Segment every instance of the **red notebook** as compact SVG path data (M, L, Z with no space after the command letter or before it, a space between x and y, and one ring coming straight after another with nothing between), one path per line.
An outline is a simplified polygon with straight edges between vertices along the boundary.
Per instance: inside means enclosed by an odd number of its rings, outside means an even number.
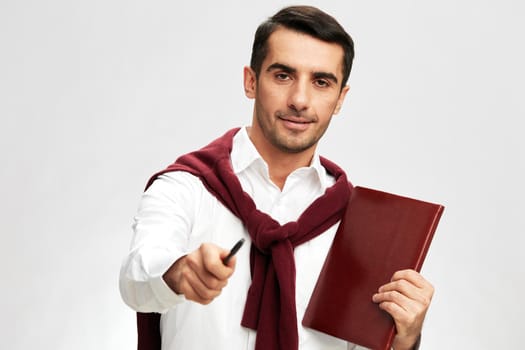
M443 206L362 187L355 187L352 191L347 209L319 277L303 319L303 325L365 347L377 350L389 350L395 335L395 327L392 317L372 302L372 296L380 286L390 281L394 271L408 268L420 271L422 265L443 210Z

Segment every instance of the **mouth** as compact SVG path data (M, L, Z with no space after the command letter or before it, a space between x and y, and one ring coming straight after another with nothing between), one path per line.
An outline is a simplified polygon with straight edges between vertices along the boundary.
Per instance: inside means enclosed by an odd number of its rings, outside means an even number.
M303 120L303 119L285 118L279 118L282 120L286 122L300 124L307 124L311 123L311 121Z
M300 124L308 124L313 122L313 118L308 118L304 116L296 114L286 114L278 112L277 111L276 117L281 120L286 122Z
M302 116L298 115L289 115L278 113L276 114L277 118L281 121L282 121L284 126L288 129L292 131L302 131L306 130L311 123L314 121L310 118L306 118Z

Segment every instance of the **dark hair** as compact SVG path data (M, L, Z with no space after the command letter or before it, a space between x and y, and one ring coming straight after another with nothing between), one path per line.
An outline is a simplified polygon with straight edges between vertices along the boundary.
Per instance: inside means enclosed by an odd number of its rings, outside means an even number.
M344 49L343 66L343 74L342 87L346 85L352 67L352 63L354 56L354 44L352 38L336 20L331 16L317 8L310 6L291 6L282 9L259 26L256 31L253 44L250 65L258 78L262 64L268 52L268 47L267 43L268 39L273 32L277 30L280 26L306 34L326 42L339 44Z

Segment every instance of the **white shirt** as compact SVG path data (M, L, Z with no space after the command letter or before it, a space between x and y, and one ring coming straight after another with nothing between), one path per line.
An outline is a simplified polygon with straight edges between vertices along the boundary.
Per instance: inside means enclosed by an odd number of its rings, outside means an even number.
M161 320L162 350L183 349L254 349L256 332L240 325L247 293L251 280L249 266L250 237L240 221L211 194L206 189L198 178L185 172L170 172L159 177L143 194L133 226L134 232L130 251L123 263L120 276L120 290L124 301L136 311L162 313ZM246 129L242 128L234 137L231 158L233 170L238 177L244 191L252 197L258 209L267 213L281 224L297 220L301 213L335 181L321 165L317 153L309 167L299 168L288 176L282 191L270 180L267 166L249 139ZM242 236L248 241L237 254L236 269L220 296L207 306L185 300L184 296L175 294L166 284L162 278L163 273L179 258L198 248L202 242L211 242L228 249ZM303 327L301 323L307 305L337 228L337 223L321 235L295 248L296 280L296 301L299 342L299 348L304 350L335 349L359 349L359 347L328 335Z

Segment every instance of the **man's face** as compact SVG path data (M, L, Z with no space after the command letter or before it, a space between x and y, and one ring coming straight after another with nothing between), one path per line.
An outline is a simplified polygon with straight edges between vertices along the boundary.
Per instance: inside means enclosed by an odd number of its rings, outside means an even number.
M247 97L255 99L254 116L250 136L260 151L278 151L288 153L299 153L313 148L326 130L333 114L339 111L348 87L340 88L343 75L343 49L337 44L324 42L311 36L283 28L279 28L268 38L268 53L262 64L258 79L249 67L245 68L244 83Z

